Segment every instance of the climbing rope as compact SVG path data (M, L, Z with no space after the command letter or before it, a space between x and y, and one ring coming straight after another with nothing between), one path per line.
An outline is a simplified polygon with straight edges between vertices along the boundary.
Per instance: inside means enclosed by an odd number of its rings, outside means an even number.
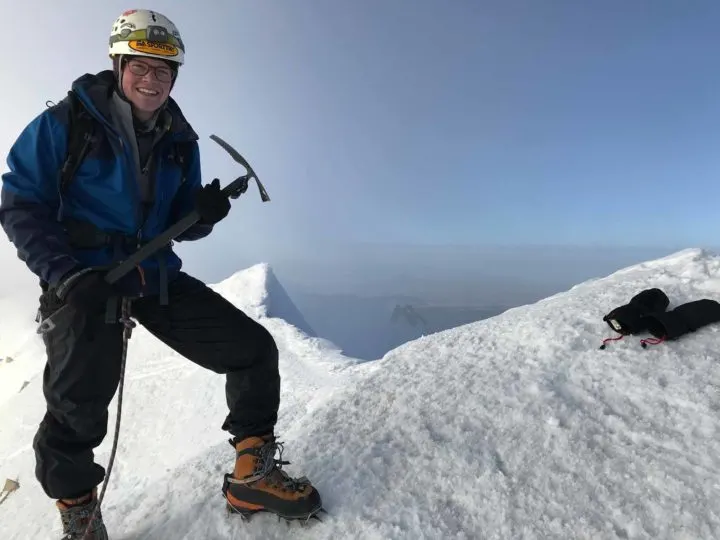
M123 297L121 305L121 315L119 322L124 325L123 334L123 340L118 397L116 420L113 443L106 474L99 497L91 515L84 533L81 540L86 540L91 529L92 524L102 504L113 465L118 444L120 424L122 409L122 399L123 395L125 371L128 347L132 332L136 324L131 318L131 311L130 309L131 301L128 297Z

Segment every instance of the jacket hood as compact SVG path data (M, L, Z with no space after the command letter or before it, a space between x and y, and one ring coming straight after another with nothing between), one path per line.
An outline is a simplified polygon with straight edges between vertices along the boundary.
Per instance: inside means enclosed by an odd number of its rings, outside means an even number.
M76 79L72 84L71 89L78 95L89 111L105 123L111 123L110 105L112 96L116 89L116 79L112 70L106 70L93 74L88 73ZM170 132L175 140L199 140L198 136L185 117L176 101L169 96L163 109L171 115L171 127Z

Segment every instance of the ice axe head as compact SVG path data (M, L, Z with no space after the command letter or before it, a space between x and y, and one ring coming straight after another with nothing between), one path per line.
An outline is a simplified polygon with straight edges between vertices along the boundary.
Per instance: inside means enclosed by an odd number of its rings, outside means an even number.
M16 490L20 487L18 482L15 480L10 479L6 479L4 486L2 490L2 491L10 493Z
M209 137L226 150L234 160L242 165L246 169L247 173L234 181L223 189L222 191L227 194L230 198L235 199L247 190L249 180L254 179L258 187L262 202L270 202L270 198L255 172L250 165L239 152L221 138L213 134Z

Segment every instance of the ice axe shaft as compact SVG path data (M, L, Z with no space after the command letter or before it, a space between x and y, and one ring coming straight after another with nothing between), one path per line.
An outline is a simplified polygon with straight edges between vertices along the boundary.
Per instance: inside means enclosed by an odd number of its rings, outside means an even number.
M197 223L200 219L198 212L194 210L171 226L162 233L136 251L129 257L107 273L105 280L111 284L115 283L125 275L131 271L141 262L167 245L175 238ZM258 185L262 201L267 203L270 199L249 163L232 146L214 134L209 137L216 142L232 156L235 161L244 166L247 172L223 188L221 192L230 198L236 198L247 190L249 181L254 178Z
M114 284L134 269L143 261L167 246L176 238L200 221L201 216L194 210L179 220L157 236L134 252L126 259L117 264L107 272L104 278L109 284ZM236 199L247 190L250 179L254 179L257 183L262 201L267 203L270 198L251 166L242 156L239 152L222 139L213 134L209 137L227 151L234 160L244 166L247 174L240 176L223 188L220 191L229 198ZM63 311L69 306L63 306L52 315L41 322L37 330L38 334L46 333L56 326L52 318L59 318Z

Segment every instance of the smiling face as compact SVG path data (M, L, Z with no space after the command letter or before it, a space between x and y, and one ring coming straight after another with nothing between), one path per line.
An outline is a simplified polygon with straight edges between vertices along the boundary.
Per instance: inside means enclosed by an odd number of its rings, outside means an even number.
M133 57L124 63L122 78L122 89L127 99L132 103L136 116L141 120L148 120L167 100L175 73L165 61L147 57Z

